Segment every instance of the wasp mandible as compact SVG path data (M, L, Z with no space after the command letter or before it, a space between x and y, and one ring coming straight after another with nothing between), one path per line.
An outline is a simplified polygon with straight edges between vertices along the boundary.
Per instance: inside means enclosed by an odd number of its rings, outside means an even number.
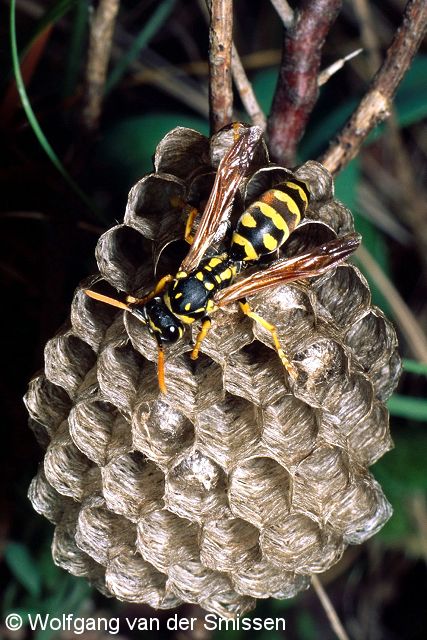
M90 290L84 290L88 296L129 312L143 322L158 343L158 379L160 391L166 393L163 344L178 341L183 335L185 326L201 320L201 327L191 354L191 359L197 359L202 342L211 327L211 316L215 311L237 301L243 312L270 332L276 350L286 370L292 379L297 379L298 372L283 350L275 326L250 309L247 298L259 291L285 283L319 275L338 264L358 248L361 240L360 234L351 233L318 246L307 252L289 259L278 259L248 276L236 280L237 275L246 267L255 265L266 256L277 252L304 217L309 206L310 194L306 183L296 178L290 178L267 190L243 212L234 228L225 251L206 257L206 253L214 240L217 230L230 210L237 191L250 166L261 137L261 130L257 127L247 127L237 134L242 125L235 123L232 128L236 132L234 142L219 163L212 190L187 254L175 276L168 274L158 282L151 293L142 298L127 296L125 303Z

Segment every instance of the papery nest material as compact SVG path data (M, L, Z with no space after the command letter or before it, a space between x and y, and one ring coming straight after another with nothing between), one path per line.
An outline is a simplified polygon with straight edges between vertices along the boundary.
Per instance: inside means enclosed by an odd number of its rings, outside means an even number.
M84 575L103 592L131 602L144 602L156 608L170 608L189 601L228 618L252 610L258 597L289 598L308 586L311 574L325 571L338 561L347 545L363 542L379 530L391 515L391 508L368 468L392 446L385 404L397 382L400 370L395 331L379 309L373 307L367 282L354 266L344 263L320 277L279 287L251 297L251 307L278 327L279 336L300 374L295 384L289 383L267 333L232 306L216 313L196 366L189 359L191 332L166 351L167 396L159 393L156 375L157 345L143 325L130 315L89 299L79 287L72 303L70 323L45 345L45 372L31 381L26 399L32 427L47 453L29 490L33 507L55 524L53 556L56 563L75 575ZM190 129L176 128L164 137L155 152L155 172L139 181L130 192L124 221L101 236L96 253L101 276L108 286L133 294L152 288L154 260L158 275L178 269L184 221L180 201L204 207L218 163L230 142L230 134L219 133L210 140ZM233 215L240 215L246 203L290 174L307 181L312 199L306 218L283 248L288 256L353 230L351 211L333 199L333 179L319 163L307 162L294 172L269 164L265 145L260 145L252 176L245 180L235 200Z

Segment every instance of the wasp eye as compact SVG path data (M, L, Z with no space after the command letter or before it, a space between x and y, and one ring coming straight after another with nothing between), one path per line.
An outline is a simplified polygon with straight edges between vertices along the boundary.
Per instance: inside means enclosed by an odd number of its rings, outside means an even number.
M169 325L169 326L164 328L165 337L167 337L168 341L172 341L171 342L175 341L179 338L179 334L178 327L177 327L173 325Z

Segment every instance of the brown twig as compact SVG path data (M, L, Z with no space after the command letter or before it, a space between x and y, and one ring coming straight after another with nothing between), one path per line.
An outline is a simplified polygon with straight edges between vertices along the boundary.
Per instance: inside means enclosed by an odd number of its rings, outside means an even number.
M282 21L285 27L285 28L289 29L292 25L294 20L294 13L286 0L271 0L271 2Z
M133 75L127 80L122 81L123 86L131 86L147 82L159 87L164 92L173 96L206 119L209 117L207 94L203 89L203 85L192 80L185 68L170 64L162 55L147 47L140 54L139 59L132 61L130 65ZM120 59L124 50L120 44L115 44L112 49L112 59ZM117 35L120 36L121 27L117 27ZM207 74L207 64L205 72Z
M372 74L377 71L381 63L381 59L379 43L377 33L375 29L375 22L372 10L367 0L354 0L354 10L359 21L362 43L368 55L368 61Z
M326 83L333 75L343 67L345 63L361 53L363 51L362 47L357 49L346 56L338 60L324 69L319 73L318 80L318 85L319 87Z
M231 70L233 79L243 104L253 124L260 126L264 131L266 127L266 118L257 100L251 84L248 79L241 60L233 41L232 40L231 63ZM201 4L202 11L208 21L211 10L211 0L206 0L206 4ZM231 121L232 116L232 95L227 99L231 101L230 107L231 111L230 118L227 123L225 120L222 126ZM214 111L211 100L211 109L212 117L214 117L213 111ZM211 73L211 62L209 65L209 73ZM212 80L210 83L210 91L212 86ZM232 85L229 90L232 91ZM220 128L219 123L217 126Z
M280 62L280 50L271 49L254 52L239 57L245 69L257 70L273 66L278 66ZM138 71L136 63L132 63L131 70L134 71L128 78L122 81L122 84L130 86L148 83L155 83L155 77L156 69L151 69L148 64L147 67L140 63ZM187 74L194 76L207 76L209 71L208 62L203 60L194 60L189 62L173 66L175 70L173 76ZM139 58L144 64L145 62L143 52ZM233 70L233 58L232 60L232 72Z
M88 131L93 131L97 128L101 112L104 88L112 44L113 33L120 2L120 0L100 0L98 7L91 23L89 50L86 72L85 102L82 114L83 124Z
M358 152L363 142L374 127L380 122L389 116L392 99L420 44L427 27L427 3L423 0L409 0L404 13L402 25L397 31L389 48L384 62L372 81L370 88L334 143L319 160L332 174L338 173Z
M339 640L350 640L332 604L319 579L316 575L312 575L311 580L314 589L323 607L332 628Z
M415 522L417 535L420 549L425 560L427 557L427 510L426 499L423 493L419 491L411 495L410 504L410 511Z
M212 0L210 4L210 16L211 14L209 37L209 88L210 110L211 132L215 132L232 121L233 105L233 100L231 70L232 40L233 17L232 10L232 0Z
M407 150L397 121L397 116L393 108L388 124L387 148L391 156L397 181L400 186L399 209L403 214L402 218L408 225L412 231L414 241L417 246L419 255L424 266L424 271L427 272L427 226L425 222L427 218L427 207L426 194L422 183L418 184L414 174L410 156Z
M395 319L407 341L410 350L414 358L424 363L427 363L427 338L420 324L399 293L392 282L386 276L378 264L365 247L361 246L357 251L356 260L359 260L364 272L368 273L372 280L387 300L389 304Z
M412 169L411 162L402 137L397 120L395 109L391 105L390 110L390 116L386 124L387 134L384 140L385 149L397 178L397 183L400 187L398 210L404 211L404 219L412 229L414 241L418 246L420 256L424 263L424 268L427 268L427 228L424 222L427 213L426 200L420 193L421 185L417 185ZM368 62L372 75L377 71L381 64L380 47L375 27L375 21L368 0L355 0L354 8L360 24L362 42L368 53Z
M242 63L235 47L233 43L232 50L232 72L233 78L243 104L254 125L259 125L264 131L266 127L266 118L257 100L251 84L248 79Z
M303 134L310 114L318 96L318 74L320 65L322 46L329 31L341 8L341 0L303 0L297 14L292 28L286 32L283 47L281 68L268 126L271 153L274 159L285 166L293 166L298 142Z

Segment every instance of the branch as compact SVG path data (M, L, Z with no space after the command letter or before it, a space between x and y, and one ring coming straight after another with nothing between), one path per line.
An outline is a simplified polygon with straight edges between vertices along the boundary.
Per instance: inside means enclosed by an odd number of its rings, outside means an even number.
M285 166L293 165L298 143L304 132L307 121L318 96L318 74L320 66L322 48L326 37L341 8L342 0L303 0L293 26L285 35L283 47L281 68L268 126L271 152L274 160Z
M375 21L372 9L369 4L369 0L355 0L353 9L358 20L363 46L368 55L368 62L372 75L378 70L381 64L381 58L379 40L375 25Z
M427 338L420 323L402 298L392 282L385 275L375 260L364 246L358 248L357 257L365 272L369 274L372 280L387 300L397 323L404 336L413 355L416 359L427 364Z
M88 131L92 131L97 128L100 116L107 71L111 50L114 28L119 6L121 0L100 0L99 4L91 25L88 61L86 71L85 103L82 115L83 123Z
M319 579L316 575L312 575L311 579L313 587L322 605L333 630L339 640L350 640L332 604Z
M357 49L346 56L337 60L326 68L321 71L318 76L318 85L319 87L326 83L333 75L343 67L345 63L359 54L363 51L362 47Z
M284 26L288 29L292 26L294 19L294 15L293 11L286 0L271 0L271 2L282 21Z
M233 79L247 113L250 117L252 123L261 127L264 131L266 128L266 118L259 104L251 84L248 79L240 57L232 40L231 65L231 70ZM211 0L206 0L206 4L201 4L202 12L209 21L209 13L211 10ZM232 103L231 105L231 118L232 116ZM232 85L229 90L232 91ZM232 94L230 98L232 101Z
M215 132L232 121L233 107L233 100L231 71L232 39L233 16L232 9L232 0L211 0L211 17L209 37L209 91L210 109L211 131Z
M319 160L332 174L336 174L356 156L363 142L374 127L389 116L392 100L399 84L412 61L425 33L427 25L427 3L423 0L409 0L405 10L402 24L396 33L386 55L386 59L372 81L370 88L336 140Z
M244 107L245 107L247 114L250 116L252 124L260 126L264 131L266 127L266 118L259 104L251 84L248 79L235 45L233 43L232 50L232 75Z
M425 194L422 193L422 186L418 185L412 170L409 154L406 148L399 128L395 108L390 106L390 116L386 124L386 134L383 141L385 154L389 156L397 181L400 186L399 209L404 212L404 218L411 228L414 242L418 247L420 257L423 262L424 268L427 272L427 228L424 222L427 212ZM362 41L368 53L368 62L373 76L380 68L381 62L380 47L375 26L375 21L368 0L355 0L354 7L360 24ZM364 160L366 164L366 155Z

